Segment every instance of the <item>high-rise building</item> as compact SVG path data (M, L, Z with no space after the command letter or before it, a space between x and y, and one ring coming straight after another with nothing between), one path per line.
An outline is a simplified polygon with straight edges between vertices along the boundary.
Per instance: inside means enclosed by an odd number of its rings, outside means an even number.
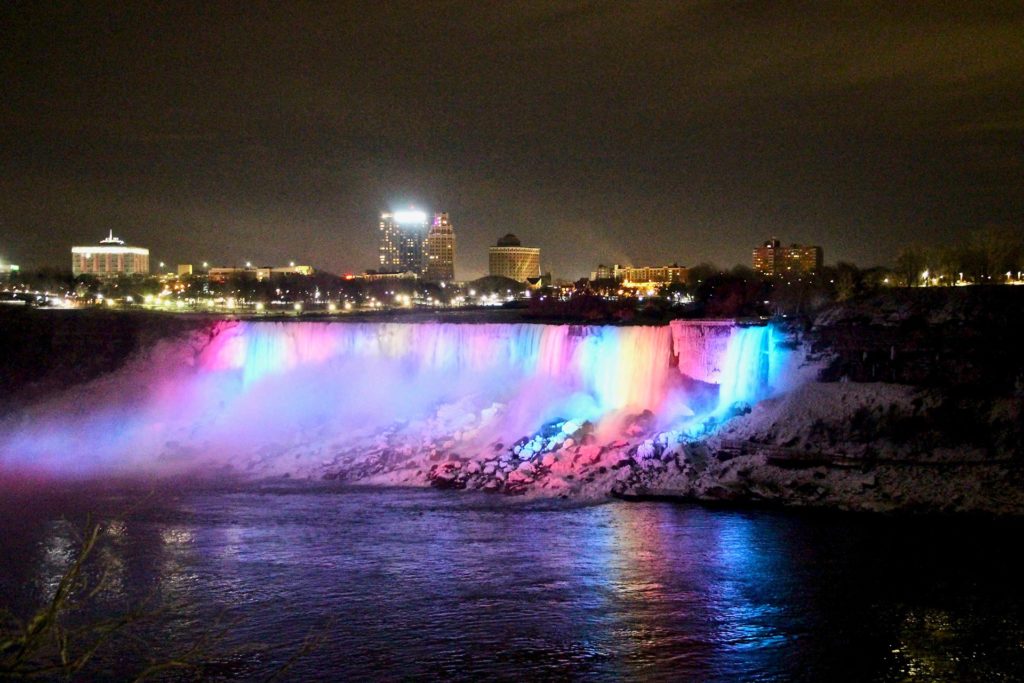
M149 273L149 249L126 246L124 241L114 236L112 232L96 246L72 246L72 269L73 275L89 274L101 277L115 277L119 275L144 275Z
M439 213L434 215L434 220L426 238L423 274L426 281L431 282L450 282L454 280L455 240L454 232L447 213Z
M522 247L520 240L514 234L507 234L498 241L496 246L489 249L489 275L509 278L521 282L526 282L528 278L539 278L541 274L540 265L540 248Z
M427 231L427 213L417 210L408 210L388 213L382 213L379 225L379 263L381 272L414 272L418 274L423 272L423 254Z
M823 263L823 249L819 246L814 246L793 244L788 247L781 246L779 239L772 238L753 250L753 267L755 271L767 276L781 276L789 274L807 274L819 271Z

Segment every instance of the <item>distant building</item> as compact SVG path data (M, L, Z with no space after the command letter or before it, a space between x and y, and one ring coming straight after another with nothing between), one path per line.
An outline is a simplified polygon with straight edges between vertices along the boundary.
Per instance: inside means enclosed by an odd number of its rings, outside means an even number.
M96 246L72 246L72 271L74 276L86 274L102 277L115 277L121 275L145 275L149 273L149 250L145 248L126 246L124 241L114 236L112 232Z
M426 237L423 270L424 281L432 282L450 282L454 280L455 240L454 232L447 213L439 213L434 216L433 223Z
M209 280L222 282L231 276L249 274L258 281L262 281L277 275L294 275L311 276L314 271L313 267L304 265L291 265L278 267L270 266L248 267L210 267L208 271Z
M21 269L18 265L0 262L0 282L10 278L12 274L18 273Z
M193 266L190 264L178 264L177 268L177 272L178 276L191 276L193 273Z
M537 277L530 277L526 279L525 283L530 290L537 290L549 287L552 285L552 277L550 273L545 274Z
M628 287L648 289L655 288L675 283L685 283L688 275L688 269L674 264L669 266L657 266L625 267L620 270L621 280L624 287Z
M819 246L813 246L793 244L788 247L781 246L779 239L772 238L753 250L753 267L755 271L767 276L780 276L789 274L812 273L819 271L823 263L823 249Z
M674 283L685 283L687 279L688 269L676 264L665 266L621 266L617 264L610 266L599 264L596 270L591 273L591 280L613 280L621 283L625 287L650 289Z
M489 275L509 278L521 282L525 282L530 278L536 278L541 276L540 261L540 248L522 247L520 241L514 234L508 234L498 240L496 247L489 248Z
M609 265L599 264L596 270L591 272L590 280L620 280L619 274L620 268L619 264Z
M380 281L405 280L418 280L420 276L419 273L411 271L401 272L381 272L373 270L369 270L361 274L356 275L350 274L343 276L347 280L360 280L370 282Z
M418 273L423 273L424 249L427 233L427 213L416 210L408 210L381 214L379 226L379 263L381 272L401 272L412 271Z

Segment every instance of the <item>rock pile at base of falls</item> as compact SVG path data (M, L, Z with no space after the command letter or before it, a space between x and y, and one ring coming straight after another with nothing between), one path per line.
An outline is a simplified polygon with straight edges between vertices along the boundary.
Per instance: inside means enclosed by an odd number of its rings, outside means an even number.
M901 385L810 383L788 394L752 406L738 405L721 418L696 420L670 431L659 431L650 412L627 417L616 431L575 420L556 420L510 443L494 441L481 445L476 438L482 424L503 419L502 406L491 406L484 415L399 426L323 461L316 475L353 483L422 486L479 491L516 496L601 500L611 494L718 502L759 502L856 510L974 512L1024 515L1024 477L1021 473L1024 401L1014 398L968 405L939 392Z
M491 444L490 452L471 459L451 458L431 465L426 475L428 481L437 488L467 489L516 495L530 494L567 497L590 493L605 495L615 482L630 481L639 463L661 463L660 458L668 451L669 439L667 435L650 438L653 427L653 414L646 412L628 418L619 438L599 444L592 423L569 420L554 420L535 433L508 445L498 442Z
M651 485L660 477L681 472L690 461L703 459L701 441L720 424L720 419L705 418L682 430L657 432L655 416L649 410L625 417L610 436L606 427L599 438L595 425L584 420L553 419L536 432L511 442L493 441L480 448L473 439L485 423L501 419L503 406L494 404L477 415L449 410L430 421L394 425L354 448L349 445L321 463L318 470L322 479L363 484L400 485L428 485L442 489L473 490L504 495L600 499L613 492ZM751 411L748 405L737 405L724 419ZM463 429L453 430L453 415L462 415L454 420Z

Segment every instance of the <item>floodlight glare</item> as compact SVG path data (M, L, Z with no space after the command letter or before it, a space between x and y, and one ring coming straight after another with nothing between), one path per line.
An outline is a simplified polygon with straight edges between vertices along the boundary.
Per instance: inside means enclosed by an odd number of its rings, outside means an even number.
M394 222L401 224L425 224L427 220L426 212L415 210L409 210L407 211L398 211L393 214Z

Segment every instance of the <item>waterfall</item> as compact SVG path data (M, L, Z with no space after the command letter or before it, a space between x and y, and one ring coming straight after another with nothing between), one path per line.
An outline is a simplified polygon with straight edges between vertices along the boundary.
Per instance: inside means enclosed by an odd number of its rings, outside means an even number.
M774 391L788 360L788 355L777 343L772 325L741 326L729 321L712 320L708 321L672 321L673 349L678 358L678 369L683 376L702 383L717 386L716 414L726 411L737 403L753 403L766 397Z
M669 382L671 334L666 327L606 327L484 324L474 325L425 323L418 324L244 323L224 327L200 359L200 367L207 372L237 374L247 389L255 390L262 380L320 366L327 372L338 371L338 381L375 383L374 374L368 370L385 365L403 368L405 385L417 386L424 377L443 376L458 384L468 379L481 383L531 381L542 386L558 385L591 395L601 410L636 409L658 409ZM363 366L362 373L352 363Z
M371 439L396 424L435 435L446 429L473 443L515 439L556 418L595 422L648 410L666 421L698 412L687 408L685 376L716 389L718 411L738 401L753 402L767 395L774 354L771 327L743 327L721 322L674 322L669 326L632 327L512 324L243 322L218 322L199 352L189 345L155 349L115 374L28 409L15 424L0 425L0 470L20 464L58 472L173 468L179 459L225 465L299 448L306 458L357 438Z
M736 328L728 344L724 360L719 393L719 410L724 410L739 402L754 403L769 391L768 383L772 334L772 328L768 326Z

